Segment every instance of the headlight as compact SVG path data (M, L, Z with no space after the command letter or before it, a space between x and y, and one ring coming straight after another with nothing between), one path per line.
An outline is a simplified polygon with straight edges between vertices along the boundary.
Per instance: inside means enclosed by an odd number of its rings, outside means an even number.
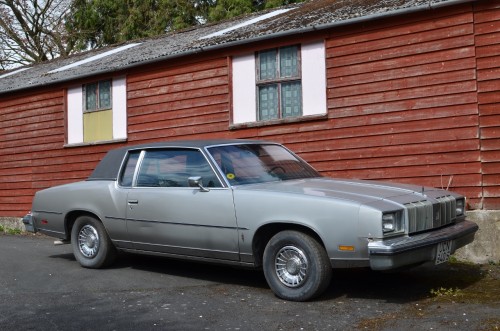
M384 234L387 233L398 232L402 230L403 230L402 221L402 212L398 211L399 212L394 212L384 213L382 216L382 229Z
M456 202L456 215L459 216L464 214L465 212L465 199L457 199Z

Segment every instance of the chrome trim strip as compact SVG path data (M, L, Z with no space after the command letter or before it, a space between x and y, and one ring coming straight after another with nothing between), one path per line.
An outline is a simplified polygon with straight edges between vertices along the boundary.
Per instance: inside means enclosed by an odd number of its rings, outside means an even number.
M179 225L196 227L215 228L223 229L240 230L249 230L249 228L245 228L234 226L236 227L224 226L211 225L199 224L190 223L178 222L165 221L153 220L129 219L121 218L117 217L105 216L106 219L115 220L129 221L134 222L151 223L160 224Z
M178 254L161 252L150 251L137 249L124 248L120 248L121 251L148 255L169 257L177 259L198 261L216 263L228 265L234 265L247 267L252 268L256 268L255 264L251 262L247 262L235 260L229 260L221 259L206 257L194 256Z
M44 213L49 214L60 215L64 214L62 212L50 211L40 210L36 210L32 212L35 213Z

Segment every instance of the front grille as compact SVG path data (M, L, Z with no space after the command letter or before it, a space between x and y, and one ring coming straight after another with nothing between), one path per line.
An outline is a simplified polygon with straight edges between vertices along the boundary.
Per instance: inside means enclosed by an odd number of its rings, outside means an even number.
M414 233L440 227L452 223L456 217L456 201L454 197L450 196L444 196L436 199L437 203L433 204L427 200L418 201L405 204L407 210L408 220L408 233Z
M429 229L433 227L433 207L432 203L426 200L415 202L405 204L408 212L408 217L409 233L417 232L422 231Z
M452 223L456 218L456 199L451 196L445 196L435 199L439 202L435 206L436 210L435 211L434 227L438 227L446 225Z

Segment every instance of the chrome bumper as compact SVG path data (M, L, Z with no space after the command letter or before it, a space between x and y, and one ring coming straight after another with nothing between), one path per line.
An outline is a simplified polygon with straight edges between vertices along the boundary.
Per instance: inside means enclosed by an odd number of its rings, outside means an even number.
M465 220L454 225L437 230L411 236L402 237L380 241L373 241L368 244L368 249L370 261L370 267L375 270L389 270L398 268L436 260L437 250L438 244L447 241L451 241L451 254L459 248L471 243L478 228L477 224L473 222Z
M26 231L36 233L37 231L36 227L33 221L33 218L31 212L24 216L22 220L24 224Z

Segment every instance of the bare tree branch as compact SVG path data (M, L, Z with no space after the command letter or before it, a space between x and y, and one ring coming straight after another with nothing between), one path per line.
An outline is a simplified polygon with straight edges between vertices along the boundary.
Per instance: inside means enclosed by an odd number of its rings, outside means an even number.
M68 39L65 27L65 21L67 12L70 5L70 0L0 0L0 40L2 47L0 47L0 69L8 69L16 66L42 62L48 60L61 56L68 56L73 50L72 45L68 45Z

